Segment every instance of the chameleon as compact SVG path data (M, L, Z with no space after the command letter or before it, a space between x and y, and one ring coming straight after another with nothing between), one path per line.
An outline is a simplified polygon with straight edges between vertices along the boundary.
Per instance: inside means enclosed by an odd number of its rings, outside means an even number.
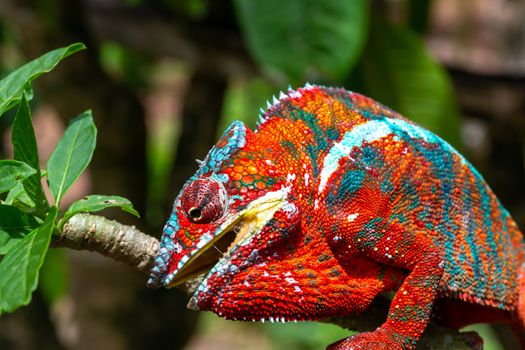
M374 331L359 333L328 346L332 350L357 349L414 349L429 321L437 319L453 329L480 322L505 322L523 330L525 317L524 280L524 240L518 226L476 169L446 141L371 98L343 89L308 84L301 88L280 93L262 112L255 132L237 120L222 135L178 194L163 232L158 253L148 281L150 287L173 287L198 277L202 279L188 303L189 309L211 311L226 319L256 321L312 321L362 314L379 295L393 295L385 322Z

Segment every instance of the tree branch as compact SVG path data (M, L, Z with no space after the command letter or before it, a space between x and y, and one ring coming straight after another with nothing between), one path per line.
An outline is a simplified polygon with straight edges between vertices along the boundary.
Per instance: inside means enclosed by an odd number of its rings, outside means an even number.
M52 247L65 247L77 250L95 251L105 256L125 263L138 270L148 274L152 267L160 242L155 238L140 231L133 226L129 226L98 216L87 214L77 214L66 223L61 232L53 237ZM418 349L482 349L480 342L481 338L474 332L460 333L454 330L448 329L431 324L427 329L418 344ZM368 310L361 315L344 318L334 318L323 320L323 322L332 323L348 329L363 331L373 330L384 322L389 308L389 301L385 298L377 298ZM199 278L177 287L192 295L203 279Z
M124 263L135 269L148 274L153 266L156 255L159 248L159 242L156 238L142 232L135 227L122 224L116 221L107 219L103 217L89 214L77 214L68 220L59 234L53 237L51 247L64 247L76 250L85 250L97 252L105 256ZM193 294L203 277L199 277L176 287L186 292L189 296Z
M159 241L155 238L140 231L133 226L127 226L112 220L99 216L84 214L78 214L69 219L58 236L54 236L52 246L57 247L65 247L77 250L82 250L95 251L105 256L125 263L133 268L148 274L153 265L155 256L158 250L159 245Z

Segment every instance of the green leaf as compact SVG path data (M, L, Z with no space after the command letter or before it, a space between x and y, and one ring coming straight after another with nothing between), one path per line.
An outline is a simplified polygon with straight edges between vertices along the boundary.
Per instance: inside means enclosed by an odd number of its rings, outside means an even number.
M64 249L50 249L47 253L42 267L40 271L39 290L42 295L48 304L50 305L57 301L67 293L69 284L69 267L66 255Z
M30 176L36 173L36 170L27 164L23 162L14 160L0 160L0 193L8 191L14 187L20 182L24 180Z
M0 204L0 255L4 254L13 246L25 236L25 235L38 226L38 223L32 215L28 214L17 208L12 206Z
M0 262L0 312L11 312L21 306L29 303L32 293L37 286L39 270L44 260L50 241L57 214L57 207L52 207L47 217L39 228L35 229L21 240L13 247L9 251Z
M31 81L41 75L50 71L63 59L78 51L85 49L84 43L76 43L69 46L57 49L47 53L32 61L12 72L6 77L0 81L0 117L8 110L15 106L21 99L24 93L29 100L33 96L30 85Z
M234 3L239 21L250 52L261 65L286 73L291 80L317 79L324 76L334 80L345 76L354 65L361 52L367 34L368 2L364 0L344 1L331 0L319 1L287 0L267 0L263 1L235 0Z
M26 193L24 188L23 183L19 182L10 190L9 190L8 194L3 202L4 204L12 206L14 201L18 198L24 193Z
M28 178L24 183L25 192L34 206L37 205L37 211L41 211L49 206L43 192L41 181L40 167L36 140L31 118L29 106L25 96L23 96L13 124L12 135L12 139L14 159L25 162L35 169L36 173Z
M47 165L48 176L47 176L49 187L55 198L55 205L59 206L62 197L73 183L87 167L92 157L95 148L97 131L92 118L91 111L86 111L73 120L68 127L49 159Z
M133 208L132 204L128 199L118 196L94 195L89 195L84 198L73 203L68 209L64 215L61 221L61 226L70 218L76 214L82 212L94 212L102 210L109 207L119 207L123 210L139 218L139 213Z
M430 57L421 39L408 29L377 21L372 27L369 41L364 53L360 67L361 80L366 94L401 113L406 117L427 128L456 146L460 145L459 128L460 123L458 109L454 99L452 85L446 71Z
M23 208L23 209L27 209L35 207L35 203L28 195L25 188L23 183L19 182L18 184L9 191L4 203L8 205L12 205Z

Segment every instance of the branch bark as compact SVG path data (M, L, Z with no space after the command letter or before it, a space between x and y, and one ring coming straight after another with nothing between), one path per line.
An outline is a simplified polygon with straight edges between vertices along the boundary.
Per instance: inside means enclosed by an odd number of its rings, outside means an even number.
M159 241L155 238L140 231L133 226L128 226L112 220L99 216L87 214L77 214L66 223L60 233L53 237L52 247L66 247L72 249L94 251L118 261L126 263L131 267L148 274L153 265L156 254L159 247ZM474 332L468 332L464 333L430 324L418 344L417 349L457 349L461 350L482 349L482 339ZM341 327L359 331L372 331L384 322L389 308L389 300L383 297L376 299L370 308L363 314L346 318L331 318L322 321L342 326ZM188 294L193 294L202 279L196 279L178 287Z
M116 221L107 219L101 216L86 214L77 214L68 220L61 231L58 235L53 236L52 247L64 247L76 250L85 250L97 252L105 256L126 264L135 269L148 274L153 266L156 255L159 248L159 241L154 237L142 232L135 227L122 224ZM202 279L197 278L177 287L191 296Z
M155 238L140 231L133 226L128 226L112 220L107 219L103 217L87 214L78 214L71 218L64 226L60 235L54 237L52 244L55 247L65 247L77 250L82 250L95 251L103 255L125 263L131 267L147 274L152 267L159 245L159 241Z

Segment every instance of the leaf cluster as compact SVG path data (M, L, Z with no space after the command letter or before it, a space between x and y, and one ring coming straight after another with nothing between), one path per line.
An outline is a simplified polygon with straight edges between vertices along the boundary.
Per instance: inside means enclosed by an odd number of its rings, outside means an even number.
M53 234L59 232L66 221L77 213L99 211L108 207L119 207L132 214L138 216L129 200L118 196L91 195L72 203L61 216L59 210L63 198L68 190L89 165L96 146L97 130L90 110L83 112L71 121L46 164L45 170L41 170L37 144L31 118L29 102L33 96L32 81L39 76L53 69L63 59L85 48L83 44L77 43L72 45L54 50L28 63L14 71L0 81L0 117L12 109L17 108L13 124L11 138L13 149L13 159L0 159L0 313L11 312L30 301L32 292L36 289L39 281L39 274L45 259ZM46 181L53 198L51 203L47 200L43 187L43 180ZM42 281L53 283L52 279L47 278Z

